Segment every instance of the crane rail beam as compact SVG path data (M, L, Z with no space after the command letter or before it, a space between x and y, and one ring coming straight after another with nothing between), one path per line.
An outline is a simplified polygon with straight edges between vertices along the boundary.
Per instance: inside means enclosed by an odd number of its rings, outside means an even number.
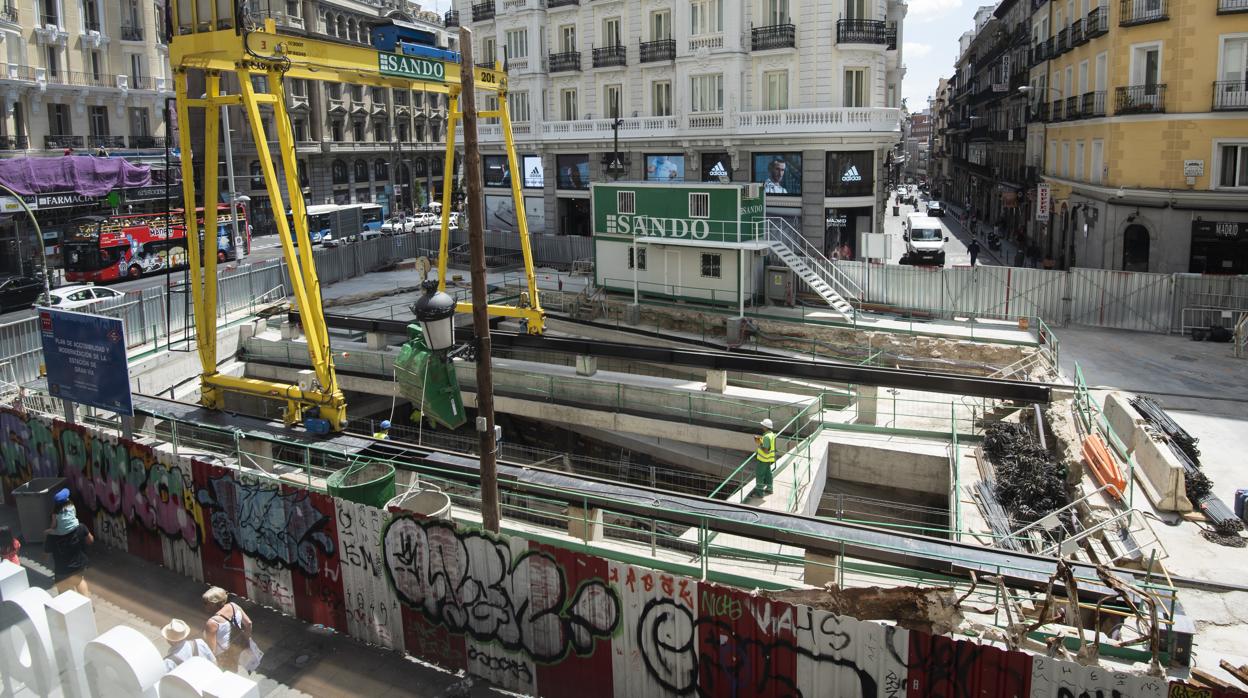
M1063 393L1072 389L1068 385L990 378L936 371L894 368L798 359L760 352L665 348L649 345L492 331L491 340L495 348L520 348L720 370L726 370L843 383L889 387L1016 401L1031 404L1049 404L1056 392ZM328 327L400 335L405 335L410 321L327 314L324 319ZM456 331L460 341L471 340L471 328L459 327ZM291 322L299 323L299 311L292 310L287 314Z

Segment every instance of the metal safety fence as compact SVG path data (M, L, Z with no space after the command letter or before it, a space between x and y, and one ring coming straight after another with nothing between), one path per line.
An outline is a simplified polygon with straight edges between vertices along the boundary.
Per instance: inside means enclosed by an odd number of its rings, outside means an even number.
M1184 308L1233 309L1237 300L1248 296L1248 276L1170 274L1077 268L1067 271L995 266L959 267L940 269L843 261L836 263L864 291L859 300L868 305L880 305L948 318L963 316L1006 319L1043 318L1053 324L1083 325L1161 333L1184 332Z

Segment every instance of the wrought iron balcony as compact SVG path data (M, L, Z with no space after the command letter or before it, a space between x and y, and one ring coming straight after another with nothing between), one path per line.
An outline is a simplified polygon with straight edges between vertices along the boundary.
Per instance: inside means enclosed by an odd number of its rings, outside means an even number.
M477 61L474 63L475 67L482 69L491 70L495 69L496 65L494 60L485 60L483 61Z
M1102 117L1106 115L1105 99L1106 95L1105 91L1091 91L1081 95L1080 114L1082 118Z
M455 10L448 10L444 15L444 26L448 28L453 27L458 27L460 24L459 12Z
M6 4L0 10L0 19L16 24L18 23L19 17L18 9L14 5Z
M895 22L891 22L887 24L885 31L886 49L892 51L897 50L897 40L898 36L897 27Z
M1235 111L1248 110L1248 80L1241 79L1230 81L1217 81L1213 83L1213 101L1212 110L1217 111Z
M165 138L156 136L146 135L131 135L129 141L130 147L134 149L163 149L165 146Z
M123 136L103 135L87 135L87 148L114 148L121 149L125 148L125 140Z
M569 6L579 6L579 0L547 0L547 8L555 8Z
M548 72L580 71L581 67L581 54L577 51L569 51L560 53L551 53L548 57Z
M662 39L653 41L640 43L639 50L640 62L644 63L675 60L676 54L676 41L673 39Z
M1062 28L1055 37L1052 54L1054 57L1062 55L1070 49L1068 38L1069 36L1069 28Z
M1088 38L1085 34L1084 23L1084 19L1078 19L1071 23L1070 32L1070 42L1072 47L1080 46L1088 42Z
M1064 116L1065 120L1073 120L1081 118L1080 108L1081 106L1081 97L1077 96L1072 96L1065 99Z
M1219 0L1218 5L1217 14L1230 14L1248 12L1248 0Z
M120 30L120 38L124 41L144 41L144 30L142 26L121 25Z
M795 48L795 26L790 23L758 27L753 27L751 31L751 49L757 51L774 49Z
M28 147L28 139L24 136L0 136L0 151L26 150Z
M609 46L592 48L592 54L593 66L597 68L627 66L626 47L622 44Z
M886 23L881 20L857 19L840 19L837 23L837 43L846 43L886 44L887 40L885 35Z
M1050 106L1048 102L1042 102L1033 105L1031 113L1032 119L1039 122L1046 122L1050 120Z
M1120 0L1120 26L1132 26L1168 20L1168 0Z
M1033 46L1030 52L1030 64L1032 67L1036 66L1050 58L1051 40L1045 40Z
M1166 84L1154 84L1152 85L1139 85L1119 87L1116 89L1115 114L1165 113L1165 100Z
M1052 122L1062 121L1065 117L1064 107L1065 103L1063 99L1055 99L1051 104L1050 118L1048 120Z
M68 134L45 135L45 149L83 148L84 146L84 140L83 136L72 135Z
M1084 22L1084 29L1085 37L1090 40L1108 33L1109 13L1105 8L1100 7L1096 7L1089 12Z
M491 0L488 2L480 3L472 5L472 13L474 22L493 20L496 15L496 4Z

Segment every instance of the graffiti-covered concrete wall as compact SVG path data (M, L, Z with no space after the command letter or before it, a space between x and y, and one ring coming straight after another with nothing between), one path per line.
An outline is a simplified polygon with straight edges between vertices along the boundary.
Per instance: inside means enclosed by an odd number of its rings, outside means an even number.
M856 619L760 596L731 587L652 570L513 536L494 536L468 526L385 511L253 477L200 461L185 462L159 450L40 417L0 410L0 481L6 493L32 476L60 474L68 478L81 516L107 544L296 616L455 670L464 669L512 690L554 698L593 696L757 696L771 698L794 696L984 696L1054 698L1161 698L1177 691L1214 698L1218 693L1145 677L1120 674Z

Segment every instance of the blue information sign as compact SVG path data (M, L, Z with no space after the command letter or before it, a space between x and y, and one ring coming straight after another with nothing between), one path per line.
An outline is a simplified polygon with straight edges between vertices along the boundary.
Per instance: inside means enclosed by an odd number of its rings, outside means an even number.
M63 310L39 308L38 313L49 391L55 397L127 415L133 415L123 320Z

